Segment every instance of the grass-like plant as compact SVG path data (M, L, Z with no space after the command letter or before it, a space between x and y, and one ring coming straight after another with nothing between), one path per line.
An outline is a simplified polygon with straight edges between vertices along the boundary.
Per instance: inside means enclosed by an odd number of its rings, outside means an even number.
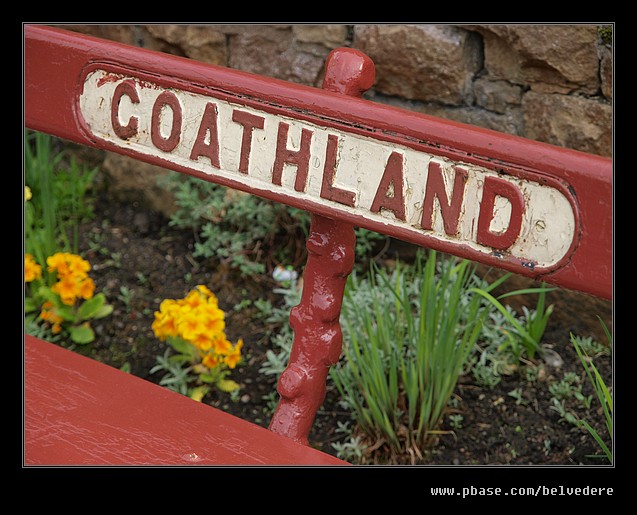
M58 252L71 252L77 254L79 245L79 223L93 216L91 200L88 191L97 171L81 164L73 157L66 159L65 153L56 148L52 137L44 133L27 131L25 138L25 158L24 162L25 180L25 249L41 266L45 265L46 258Z
M613 432L613 399L610 391L603 378L599 372L593 361L581 347L577 337L572 334L570 334L571 341L577 353L581 363L594 389L597 398L604 414L604 418L609 437L612 444ZM598 444L603 451L609 462L613 462L612 450L599 433L584 419L579 418L579 425L585 428ZM611 348L612 346L612 336L604 322L600 320Z
M62 237L63 231L59 231L57 207L58 203L54 193L55 169L58 165L62 157L62 153L55 153L52 147L51 138L43 133L27 133L25 144L25 159L24 163L25 177L25 248L27 253L32 255L40 266L44 266L48 256L52 256L57 251L71 251L67 238L65 245Z
M392 272L373 266L367 277L361 278L355 273L350 276L344 298L341 321L344 335L343 358L331 371L331 377L360 429L379 446L386 445L389 460L411 454L413 461L422 458L422 451L439 431L439 426L464 364L481 332L483 320L487 312L483 299L471 290L475 285L488 292L492 288L479 283L470 261L452 258L439 260L435 251L430 251L426 258L420 253L412 267L398 262Z
M91 199L87 193L98 169L89 169L72 158L67 159L63 151L56 147L54 138L44 133L28 131L25 134L24 157L25 185L24 222L25 278L25 327L29 332L44 336L51 340L64 337L75 344L88 344L96 338L90 324L91 320L108 316L114 308L106 302L104 294L94 292L95 285L87 273L90 269L90 264L78 255L79 223L93 216Z
M490 292L478 287L473 289L472 291L483 296L502 314L510 325L511 331L503 347L511 350L519 361L524 352L529 359L533 360L540 349L540 344L553 310L553 305L546 305L546 294L556 289L543 284L538 288L527 288L517 290L495 297ZM524 307L524 315L520 320L513 311L500 301L505 298L518 295L534 294L538 293L538 301L534 311ZM499 284L511 275L507 273L492 285Z

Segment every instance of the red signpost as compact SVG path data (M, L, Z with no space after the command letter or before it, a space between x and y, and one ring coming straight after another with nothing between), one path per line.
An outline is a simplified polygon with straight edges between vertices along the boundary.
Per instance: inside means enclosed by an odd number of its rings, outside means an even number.
M354 225L563 287L612 299L612 160L378 104L359 98L374 82L374 66L366 55L351 49L336 49L327 60L323 90L254 75L43 26L25 27L25 117L27 127L76 142L114 152L313 212L303 295L291 318L295 339L290 362L279 383L280 402L270 428L304 444L316 412L325 394L325 376L341 351L339 316L345 280L353 265Z

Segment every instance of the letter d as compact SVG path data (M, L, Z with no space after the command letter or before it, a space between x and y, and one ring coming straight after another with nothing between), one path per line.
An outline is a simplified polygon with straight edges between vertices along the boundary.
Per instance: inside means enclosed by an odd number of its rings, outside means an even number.
M516 241L520 234L525 207L524 198L521 192L513 183L497 177L485 177L477 230L477 243L499 250L505 250L511 247ZM491 232L490 227L495 215L494 210L497 195L505 198L510 202L511 210L507 228L500 232Z

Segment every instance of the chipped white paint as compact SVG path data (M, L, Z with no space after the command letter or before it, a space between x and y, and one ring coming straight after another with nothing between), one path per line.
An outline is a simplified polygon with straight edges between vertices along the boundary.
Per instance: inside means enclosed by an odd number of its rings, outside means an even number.
M558 189L470 164L455 162L407 147L282 116L212 97L146 83L138 79L96 70L87 75L79 103L81 113L90 132L99 139L144 155L157 157L189 169L239 182L255 194L265 191L278 193L282 199L292 196L326 206L331 210L353 214L391 226L467 247L489 255L509 254L534 266L548 268L560 261L571 247L575 234L575 217L569 199ZM521 223L510 245L503 249L481 244L478 221L484 202L484 186L487 181L496 184L507 184L519 192L522 203ZM455 233L446 234L439 197L428 197L433 204L431 228L423 228L422 216L432 164L441 166L447 198L452 199L457 168L466 171L466 178ZM281 122L290 125L285 148L292 152L300 150L302 129L310 132L307 182L300 192L295 186L297 165L283 164L280 186L272 177L277 153L277 137ZM388 202L396 196L395 181L382 189L381 185L391 153L397 153L402 163L404 220L398 218L396 209L371 209L378 194ZM168 91L177 99L182 118L178 131L179 143L170 151L161 150L153 142L153 129L164 141L171 136L175 114L169 105L158 105L159 119L152 128L153 108L160 94ZM512 223L514 207L508 196L499 194L493 199L492 213L482 213L488 219L487 230L495 238L505 233ZM322 189L328 156L328 137L338 139L333 184L334 188L354 197L351 203L326 194ZM196 142L209 148L214 138L218 140L218 168L204 154L190 158ZM251 128L251 138L245 139L246 126L233 120L233 113L239 112L262 121L262 127ZM216 134L202 122L209 102L216 107ZM138 101L120 90L118 105L112 106L115 89L127 80L138 97ZM136 119L137 127L131 136L123 138L113 125L126 126ZM248 165L246 174L240 171L242 150Z

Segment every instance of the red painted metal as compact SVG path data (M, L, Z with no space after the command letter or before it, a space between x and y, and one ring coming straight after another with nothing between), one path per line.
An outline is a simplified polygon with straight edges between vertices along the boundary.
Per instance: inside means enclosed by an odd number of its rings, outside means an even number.
M294 340L288 366L279 379L278 388L280 400L270 424L270 429L305 445L317 411L322 404L326 393L326 378L330 368L340 357L342 346L342 335L339 321L346 279L353 269L355 242L354 226L313 213L307 244L308 258L304 273L303 291L301 301L291 312L290 322L294 332ZM375 70L372 61L365 55L353 49L338 49L331 52L327 59L323 89L354 97L360 97L374 82ZM334 188L334 184L328 183L323 187Z
M87 145L126 154L145 161L307 210L323 216L390 235L397 238L515 272L525 276L610 299L612 295L612 182L612 160L371 102L333 91L339 87L336 73L323 90L253 75L43 26L25 26L25 120L28 127ZM97 67L128 73L166 87L207 95L323 126L396 144L548 185L563 191L572 204L576 222L576 234L568 254L558 267L545 270L529 267L525 264L478 252L471 248L394 227L351 213L336 212L307 198L278 193L272 189L249 188L234 180L208 175L157 157L141 155L133 149L122 149L97 140L84 128L77 103L87 73ZM347 191L330 188L330 178L326 173L321 197L336 199L347 206ZM481 225L485 243L503 244L506 234L494 242L485 228L488 220ZM168 148L175 142L158 137L157 146ZM492 183L494 195L504 186ZM123 134L135 128L123 126L118 128ZM352 92L366 86L360 80ZM170 102L170 94L164 100Z
M334 457L248 422L137 377L29 335L25 339L24 466L87 465L171 465L176 466L247 465L282 466L291 465L334 466L348 464Z

